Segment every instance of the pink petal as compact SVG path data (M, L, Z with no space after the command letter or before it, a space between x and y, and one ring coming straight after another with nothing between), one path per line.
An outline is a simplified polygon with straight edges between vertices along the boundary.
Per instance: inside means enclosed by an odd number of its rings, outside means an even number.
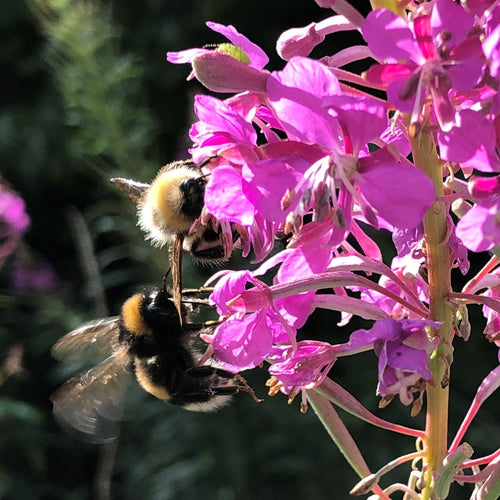
M241 174L232 167L228 166L222 166L215 169L210 176L205 191L205 205L209 213L210 213L220 220L237 223L246 226L252 225L254 218L254 207L247 199L244 194L242 188L242 181Z

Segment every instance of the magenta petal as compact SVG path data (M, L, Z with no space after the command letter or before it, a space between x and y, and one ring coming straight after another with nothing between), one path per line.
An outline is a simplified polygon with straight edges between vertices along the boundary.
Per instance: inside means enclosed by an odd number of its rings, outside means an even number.
M456 231L456 236L461 239L464 245L471 250L475 252L479 252L489 250L494 246L500 244L500 226L495 222L497 213L500 209L498 201L494 203L484 203L478 204L471 208L460 220L457 224Z
M5 236L15 234L22 235L30 224L30 219L26 212L26 206L24 200L15 193L4 190L0 184L0 229L3 233L0 239Z
M246 284L252 282L252 276L250 271L222 271L225 273L217 282L209 299L217 306L218 313L223 316L231 312L230 308L226 304L240 294L246 290Z
M265 160L243 167L242 173L244 178L243 185L243 191L245 195L259 213L268 220L279 223L284 222L286 214L281 207L281 202L287 188L292 189L296 186L309 166L309 163L299 158L290 158L281 160Z
M370 67L365 74L365 77L368 82L379 85L388 84L395 80L402 78L406 79L412 74L416 66L414 65L394 63L392 64L376 64Z
M400 111L408 113L412 113L415 105L415 101L417 97L416 94L404 98L400 97L405 93L403 91L408 81L408 78L400 78L391 82L388 87L387 91L387 95L388 101L396 107ZM425 94L425 89L423 86L420 90L420 103L423 99Z
M315 144L332 150L338 144L338 122L323 108L321 99L326 96L337 95L341 94L338 80L326 66L316 61L302 57L294 57L288 62L283 71L273 72L269 78L267 85L268 97L287 134L304 142Z
M276 299L275 304L283 318L287 323L297 329L302 328L311 314L313 309L311 305L315 296L315 291L310 291L298 295Z
M432 378L432 374L427 367L428 361L428 357L425 351L410 348L395 342L389 342L387 346L387 364L392 368L396 368L405 371L417 372L424 379L429 380Z
M351 142L353 146L354 155L356 155L362 147L372 140L379 137L384 131L387 125L387 111L385 106L381 102L374 99L366 98L358 98L347 96L324 97L323 105L335 111L339 121L347 131Z
M433 33L433 38L436 38L440 33L445 32L451 35L450 44L454 46L461 42L469 33L473 26L474 18L463 9L463 7L452 0L437 0L433 8L431 16L431 22Z
M445 160L457 162L465 166L474 168L483 172L500 172L500 160L496 150L496 138L495 129L492 123L479 113L472 110L462 110L457 115L458 126L452 128L449 132L439 131L437 136L442 156Z
M401 17L386 8L382 8L370 12L367 17L361 28L363 36L371 50L377 58L389 62L395 62L411 60L422 64L425 60L421 53L407 22Z
M430 19L428 15L418 15L414 20L413 24L413 28L417 42L422 53L425 59L429 60L435 57L435 53L433 41L431 31Z
M377 211L379 215L395 226L402 228L416 226L421 222L427 210L435 198L435 194L433 185L429 178L414 166L397 163L389 153L380 150L370 156L359 160L359 175L356 179L357 183L366 199Z
M217 362L222 364L224 368L234 372L255 367L262 363L271 350L272 346L272 325L265 315L257 313L253 313L244 316L242 319L230 319L221 324L217 329L213 340L214 354L214 358Z
M235 112L223 101L211 96L205 95L198 95L195 97L194 108L195 112L200 121L192 130L193 134L205 134L222 133L227 138L226 142L230 142L228 138L232 138L234 142L241 142L245 144L252 145L256 142L256 133L251 124L241 116ZM192 139L197 139L193 135Z
M484 75L483 72L484 63L478 58L471 58L460 62L460 64L450 65L447 69L447 73L451 80L452 85L455 91L459 92L461 91L465 91L473 87L480 82Z
M210 176L205 191L205 205L207 210L219 220L238 223L247 226L253 225L254 217L254 207L243 194L241 174L232 167L228 166L222 166L215 169Z
M500 25L498 25L489 35L484 42L483 45L484 54L490 62L490 74L497 79L499 78L500 74Z
M325 271L329 264L332 258L332 250L328 244L331 237L331 230L320 235L314 240L291 249L287 249L287 255L280 268L275 279L275 283L282 283L295 280Z

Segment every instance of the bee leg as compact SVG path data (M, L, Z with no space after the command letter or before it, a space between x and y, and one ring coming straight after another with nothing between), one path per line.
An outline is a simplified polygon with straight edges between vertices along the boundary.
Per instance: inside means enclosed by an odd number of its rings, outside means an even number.
M190 368L185 372L189 375L198 378L205 378L214 375L224 378L237 380L242 385L237 385L218 387L212 387L211 390L220 389L232 389L232 392L228 393L216 393L219 394L230 394L241 391L246 392L253 398L255 402L259 402L263 401L256 397L255 392L241 375L232 373L226 370L210 366L198 366Z

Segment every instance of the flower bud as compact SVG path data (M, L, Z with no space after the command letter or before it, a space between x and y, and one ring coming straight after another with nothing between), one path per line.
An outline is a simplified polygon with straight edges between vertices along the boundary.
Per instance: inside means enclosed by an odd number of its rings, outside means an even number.
M282 33L278 39L276 48L277 52L281 58L287 61L294 56L308 56L315 46L324 41L325 37L323 34L319 34L316 30L316 23L313 22L307 26L299 28L292 28Z
M208 52L197 57L192 61L192 65L195 76L205 87L214 92L233 93L246 92L244 91L265 92L267 80L269 73L264 70L258 70L249 66L229 55L221 52L214 51Z

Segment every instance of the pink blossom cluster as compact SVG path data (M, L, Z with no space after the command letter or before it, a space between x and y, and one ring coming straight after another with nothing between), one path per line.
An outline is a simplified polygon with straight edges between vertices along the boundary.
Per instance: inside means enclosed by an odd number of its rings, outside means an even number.
M430 364L439 342L434 332L441 326L431 316L423 217L440 202L448 210L447 233L442 243L450 249L445 266L469 273L468 252L496 251L500 243L500 80L500 3L489 0L407 2L399 13L380 7L364 18L346 1L316 1L337 13L320 22L288 30L279 37L277 51L285 61L282 69L270 71L266 54L233 27L209 22L207 26L230 40L219 49L201 48L166 54L171 63L191 63L193 76L212 92L231 96L196 95L193 106L198 120L190 128L191 154L196 163L212 158L205 196L206 210L217 219L237 228L244 257L252 252L259 266L255 271L220 271L210 280L215 288L211 298L223 320L209 340L216 361L235 373L268 363L274 392L281 391L292 397L323 385L327 376L333 378L336 359L372 349L378 360L378 392L385 402L397 396L405 406L414 402L414 394L433 381ZM496 255L464 289L455 291L447 299L483 303L487 336L500 346L500 288ZM340 326L348 325L354 315L374 322L372 328L353 331L347 343L336 342L337 325L325 333L329 341L297 340L297 332L317 308L340 311ZM348 48L318 61L310 57L311 51L329 36L345 30L359 30L367 44ZM422 133L432 135L443 185L439 188L414 160ZM389 266L384 263L376 234L391 232L396 255ZM342 66L369 57L374 64L361 76ZM276 239L286 236L286 248L272 254ZM371 90L386 91L387 99L381 99ZM453 333L465 336L457 324Z

